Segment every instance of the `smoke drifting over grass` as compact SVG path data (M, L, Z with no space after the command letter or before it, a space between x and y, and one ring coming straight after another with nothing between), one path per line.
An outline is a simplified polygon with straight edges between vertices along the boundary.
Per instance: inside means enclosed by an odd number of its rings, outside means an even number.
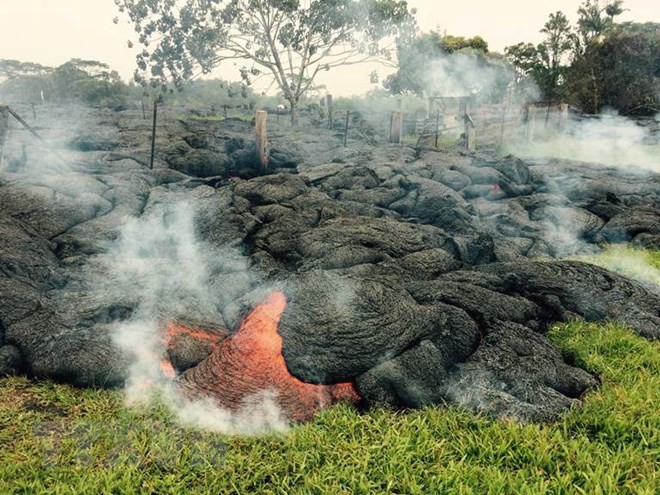
M128 220L123 227L118 241L108 261L108 277L116 290L123 292L127 300L138 302L130 319L116 324L114 331L114 341L130 358L129 376L125 386L127 405L142 405L158 398L169 406L184 423L225 433L253 434L268 431L285 431L287 423L270 392L265 390L253 397L247 397L237 411L228 411L216 407L212 400L190 401L177 392L175 382L162 371L161 365L166 353L163 328L167 321L185 321L185 315L195 314L195 322L209 328L224 326L221 310L226 303L239 297L257 284L257 278L248 271L246 260L232 249L217 249L198 240L195 231L194 208L188 203L177 203L163 207L158 204L141 218ZM218 286L214 279L218 277L223 281L223 273L232 284Z
M660 145L657 135L653 136L653 125L657 127L660 116L656 116L655 123L648 121L642 124L610 112L595 117L572 121L568 125L565 133L559 132L556 125L544 126L545 112L541 111L537 119L534 140L531 142L522 137L508 143L505 147L507 151L523 158L560 158L601 164L626 169L633 167L656 173L660 172ZM523 136L525 132L519 132L518 136ZM553 117L549 120L554 121L557 117Z
M660 255L652 253L648 251L640 250L624 246L612 246L602 253L596 256L586 256L573 258L579 260L594 264L621 274L644 283L655 285L660 291Z

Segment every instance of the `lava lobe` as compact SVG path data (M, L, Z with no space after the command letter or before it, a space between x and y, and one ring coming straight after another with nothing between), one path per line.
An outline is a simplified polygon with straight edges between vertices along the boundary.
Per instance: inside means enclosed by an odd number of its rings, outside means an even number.
M289 373L282 354L282 340L277 331L280 318L287 305L286 297L282 291L275 291L253 309L240 324L237 331L227 338L214 344L212 351L201 363L181 374L176 380L180 390L187 396L194 399L211 398L221 407L233 411L237 410L253 397L265 391L275 392L275 400L288 420L299 422L310 420L316 413L334 403L341 402L357 403L360 399L352 383L345 382L332 385L320 385L305 383Z

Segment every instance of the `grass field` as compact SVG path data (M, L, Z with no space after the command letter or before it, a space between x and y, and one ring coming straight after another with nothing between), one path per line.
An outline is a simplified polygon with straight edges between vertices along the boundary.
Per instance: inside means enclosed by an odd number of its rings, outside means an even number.
M0 379L0 494L200 493L333 494L470 494L651 494L660 493L660 342L648 342L622 327L575 322L554 327L549 336L581 366L600 375L602 387L587 396L585 402L554 423L524 425L493 420L451 407L399 412L376 410L361 414L345 406L324 411L313 423L292 428L288 434L256 437L232 437L180 427L165 407L155 405L143 410L125 409L120 391L82 390L63 385L17 378ZM660 264L660 257L655 253L650 262Z

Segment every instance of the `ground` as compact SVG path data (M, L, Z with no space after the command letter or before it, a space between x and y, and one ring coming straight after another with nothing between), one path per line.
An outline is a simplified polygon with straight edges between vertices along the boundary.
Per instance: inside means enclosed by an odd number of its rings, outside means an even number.
M0 184L0 372L59 380L81 386L133 386L160 380L160 328L174 322L222 339L239 329L244 317L277 290L284 294L287 302L277 326L285 364L293 379L317 385L351 383L360 398L359 407L409 408L450 403L505 419L548 422L578 403L585 392L599 385L599 377L565 355L546 335L553 323L578 319L597 322L616 321L653 340L660 334L660 296L656 287L579 261L558 260L567 256L593 253L614 242L658 249L660 242L658 174L630 167L624 169L564 160L523 161L515 157L422 149L387 144L364 122L343 148L341 135L317 125L292 129L283 124L272 126L270 174L257 177L251 148L252 130L249 122L190 119L174 111L162 114L154 168L149 170L149 125L136 111L104 112L48 108L52 122L42 124L57 152L40 148L15 131ZM180 365L175 385L184 390L224 389L200 379L195 369L209 366L226 347L183 346L168 357ZM296 404L275 404L302 418L308 396ZM247 372L234 385L237 398L251 391Z

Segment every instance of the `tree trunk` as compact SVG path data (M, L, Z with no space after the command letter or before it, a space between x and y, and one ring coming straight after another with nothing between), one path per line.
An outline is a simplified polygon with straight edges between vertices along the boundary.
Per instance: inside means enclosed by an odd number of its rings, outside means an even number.
M293 126L297 126L298 124L298 101L293 99L289 99L291 100L288 100L290 105L290 111L291 125Z

